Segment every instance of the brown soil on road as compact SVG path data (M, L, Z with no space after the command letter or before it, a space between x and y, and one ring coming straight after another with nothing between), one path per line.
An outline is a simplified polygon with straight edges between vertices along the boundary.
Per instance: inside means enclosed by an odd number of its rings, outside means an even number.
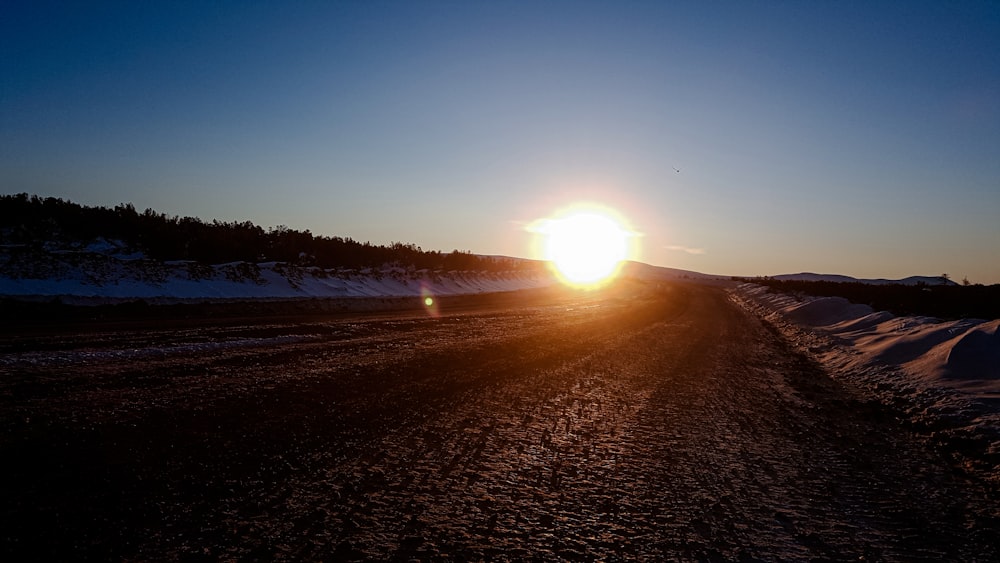
M986 491L906 432L891 416L831 379L772 330L734 305L719 288L680 285L595 297L423 316L281 319L119 332L33 334L32 339L0 337L0 464L0 559L75 559L500 560L998 560L998 522Z

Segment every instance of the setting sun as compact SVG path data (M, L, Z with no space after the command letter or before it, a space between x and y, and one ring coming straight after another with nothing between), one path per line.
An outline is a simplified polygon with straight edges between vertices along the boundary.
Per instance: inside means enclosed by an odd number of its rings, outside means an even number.
M530 229L542 236L541 254L544 259L550 261L556 273L563 282L575 287L590 288L599 286L614 278L623 263L629 256L630 239L634 236L609 210L590 206L578 206L538 222Z

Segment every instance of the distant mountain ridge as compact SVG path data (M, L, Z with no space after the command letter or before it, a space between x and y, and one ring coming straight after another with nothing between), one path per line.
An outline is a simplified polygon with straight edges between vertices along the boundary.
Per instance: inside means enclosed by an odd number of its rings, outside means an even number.
M860 283L876 285L890 285L894 284L903 285L959 285L944 276L910 276L905 278L893 280L889 279L861 279L839 274L821 274L804 272L795 274L786 274L771 276L772 279L783 281L817 281L847 283Z

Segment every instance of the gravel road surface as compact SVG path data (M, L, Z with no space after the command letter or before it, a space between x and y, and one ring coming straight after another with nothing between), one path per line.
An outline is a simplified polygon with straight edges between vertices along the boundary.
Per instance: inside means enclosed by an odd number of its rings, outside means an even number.
M0 559L204 560L760 560L839 561L1000 560L1000 527L993 494L907 431L896 419L793 349L776 331L736 306L720 288L680 284L655 287L624 286L604 294L490 307L391 315L249 321L170 327L66 329L0 336Z

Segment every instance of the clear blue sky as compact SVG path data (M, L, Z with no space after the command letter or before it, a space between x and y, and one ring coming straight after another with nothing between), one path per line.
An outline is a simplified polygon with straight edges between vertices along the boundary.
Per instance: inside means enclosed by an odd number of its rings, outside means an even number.
M110 206L123 202L175 215L279 225L380 243L403 240L430 249L527 256L530 236L523 226L575 200L598 201L618 209L640 233L642 261L717 274L755 275L811 271L870 277L948 274L981 283L1000 283L1000 2L557 2L540 0L479 2L21 2L0 2L0 189Z

